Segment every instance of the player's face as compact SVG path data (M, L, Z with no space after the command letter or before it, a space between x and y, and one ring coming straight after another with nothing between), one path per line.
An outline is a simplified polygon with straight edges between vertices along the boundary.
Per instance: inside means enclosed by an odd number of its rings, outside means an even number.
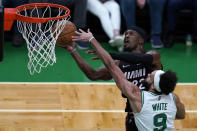
M149 73L148 76L146 80L149 82L153 83L154 81L154 76L157 70L153 71L150 75Z
M143 86L145 87L145 91L146 89L147 91L151 89L150 88L154 81L154 76L156 72L157 71L153 71L150 75L149 73L148 76L143 83Z
M139 46L140 45L139 40L139 35L136 31L132 30L128 30L125 32L124 45L124 51L132 51L136 49L138 45Z

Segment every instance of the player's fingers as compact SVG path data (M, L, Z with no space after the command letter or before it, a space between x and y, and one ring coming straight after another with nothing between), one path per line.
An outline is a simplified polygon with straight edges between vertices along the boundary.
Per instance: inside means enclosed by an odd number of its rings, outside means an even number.
M80 38L79 36L72 36L72 41L76 41L81 39Z
M81 29L78 30L82 33L83 33L85 32Z
M78 35L81 35L81 33L77 31L74 32Z
M89 50L85 52L88 54L91 54L95 55L97 53L93 50Z
M92 60L100 60L100 58L98 57L93 57Z
M88 50L87 52L86 50L86 54L92 54L92 51Z
M73 42L74 40L74 42L79 40L77 39L72 39Z
M86 53L91 53L93 51L91 50L87 50Z
M79 41L81 39L78 39L72 38L72 41L76 42L74 41Z
M72 36L72 39L79 39L81 37L77 36Z

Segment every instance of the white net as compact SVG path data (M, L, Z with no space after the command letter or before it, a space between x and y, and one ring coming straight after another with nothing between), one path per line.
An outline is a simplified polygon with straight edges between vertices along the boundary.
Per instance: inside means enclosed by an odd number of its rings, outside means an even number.
M17 21L17 24L19 32L21 33L27 44L28 54L29 59L28 66L30 73L32 76L35 72L40 73L41 69L50 65L52 66L55 62L56 64L55 46L57 38L64 28L66 23L70 18L70 16L67 17L62 19L56 20L49 20L45 23L30 23L21 21ZM67 11L60 8L53 8L49 6L47 6L44 8L39 8L36 6L31 10L24 8L24 11L19 12L19 10L17 13L28 17L45 18L58 17L67 14ZM56 23L55 27L57 28L53 28Z

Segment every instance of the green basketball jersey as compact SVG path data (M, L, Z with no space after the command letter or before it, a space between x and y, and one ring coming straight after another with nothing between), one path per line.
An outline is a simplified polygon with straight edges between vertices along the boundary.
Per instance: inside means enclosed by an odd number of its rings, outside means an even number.
M141 113L134 113L135 121L137 127L139 131L173 131L174 127L174 122L176 115L177 110L176 105L174 99L174 94L170 93L169 95L158 95L151 92L146 91L142 91L141 96L142 94L142 108L140 112Z

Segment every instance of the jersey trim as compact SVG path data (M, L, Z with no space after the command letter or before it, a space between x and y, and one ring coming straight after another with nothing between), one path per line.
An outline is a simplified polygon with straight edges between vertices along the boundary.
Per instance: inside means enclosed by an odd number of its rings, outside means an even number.
M176 96L172 93L173 100L175 101Z
M147 92L155 96L157 96L159 95L152 92L148 91Z
M144 104L144 91L141 91L141 95L142 103L142 108Z

